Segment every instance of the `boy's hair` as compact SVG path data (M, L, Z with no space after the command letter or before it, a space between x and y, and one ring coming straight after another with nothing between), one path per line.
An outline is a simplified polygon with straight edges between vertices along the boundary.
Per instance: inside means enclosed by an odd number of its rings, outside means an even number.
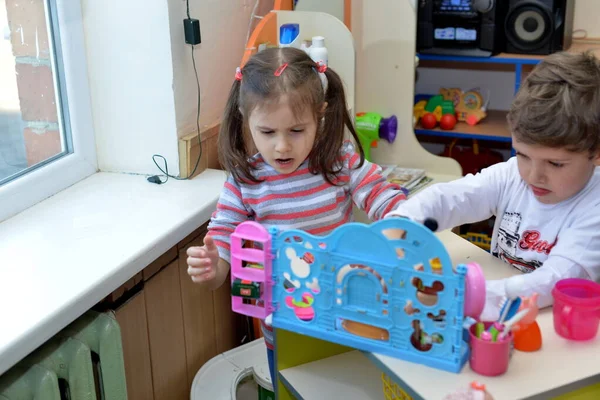
M526 79L515 97L507 117L508 123L514 137L522 143L555 148L564 148L570 151L595 153L600 147L600 61L591 53L574 53L560 52L549 56L536 66Z
M232 174L236 180L257 181L252 172L254 168L248 160L251 150L248 146L251 142L248 121L251 113L255 108L270 104L277 104L281 97L286 96L294 113L299 116L308 106L312 113L318 126L312 150L309 155L309 171L314 174L322 174L328 182L333 184L342 167L340 160L340 150L344 142L345 128L349 130L357 144L359 140L347 109L346 99L342 81L338 74L329 67L324 74L327 79L327 88L325 92L317 69L318 65L301 49L291 48L272 48L261 51L252 57L241 70L242 80L236 79L231 88L220 129L218 144L220 162L227 172ZM364 162L364 151L359 145L360 167ZM278 77L274 72L284 64L288 65ZM328 105L323 112L325 101Z

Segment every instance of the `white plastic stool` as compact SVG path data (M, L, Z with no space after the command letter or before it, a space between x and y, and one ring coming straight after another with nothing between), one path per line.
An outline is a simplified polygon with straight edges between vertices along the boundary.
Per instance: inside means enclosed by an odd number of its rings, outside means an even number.
M238 386L245 378L251 377L263 388L273 391L269 370L264 338L260 338L214 357L203 365L195 376L191 387L190 400L212 399L219 400L236 400L236 394Z

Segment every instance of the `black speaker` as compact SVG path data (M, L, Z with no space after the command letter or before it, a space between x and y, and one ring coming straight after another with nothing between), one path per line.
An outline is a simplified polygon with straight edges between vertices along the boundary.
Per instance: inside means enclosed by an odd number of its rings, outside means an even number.
M511 53L545 55L570 48L572 40L574 9L575 0L509 0L509 7L505 20L506 52Z

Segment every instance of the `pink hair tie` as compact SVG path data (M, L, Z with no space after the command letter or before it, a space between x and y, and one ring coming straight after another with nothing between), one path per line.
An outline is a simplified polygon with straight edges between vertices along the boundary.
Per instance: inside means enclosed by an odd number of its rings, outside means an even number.
M320 73L325 73L327 70L327 66L324 62L320 61L316 63L317 65L317 71Z
M237 67L236 69L235 76L235 80L240 81L242 80L242 72L240 67Z

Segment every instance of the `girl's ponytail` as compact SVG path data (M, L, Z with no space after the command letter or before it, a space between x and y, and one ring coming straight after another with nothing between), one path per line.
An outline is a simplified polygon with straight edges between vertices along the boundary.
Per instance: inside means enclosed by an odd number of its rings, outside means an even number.
M236 181L248 180L256 182L251 171L251 166L248 162L248 154L244 132L244 119L240 109L240 90L242 83L240 79L235 79L230 90L228 100L226 104L218 138L218 155L220 163L225 170L233 175Z
M365 156L351 118L348 111L343 83L339 75L331 69L328 69L324 72L327 79L327 89L325 95L325 99L327 106L325 113L322 132L319 136L317 145L319 149L316 156L316 163L321 171L326 172L326 179L331 183L333 176L337 175L341 169L341 165L337 165L332 164L332 154L339 154L339 151L342 146L345 139L345 128L347 128L356 142L360 156L360 160L357 167L361 167L364 163Z

